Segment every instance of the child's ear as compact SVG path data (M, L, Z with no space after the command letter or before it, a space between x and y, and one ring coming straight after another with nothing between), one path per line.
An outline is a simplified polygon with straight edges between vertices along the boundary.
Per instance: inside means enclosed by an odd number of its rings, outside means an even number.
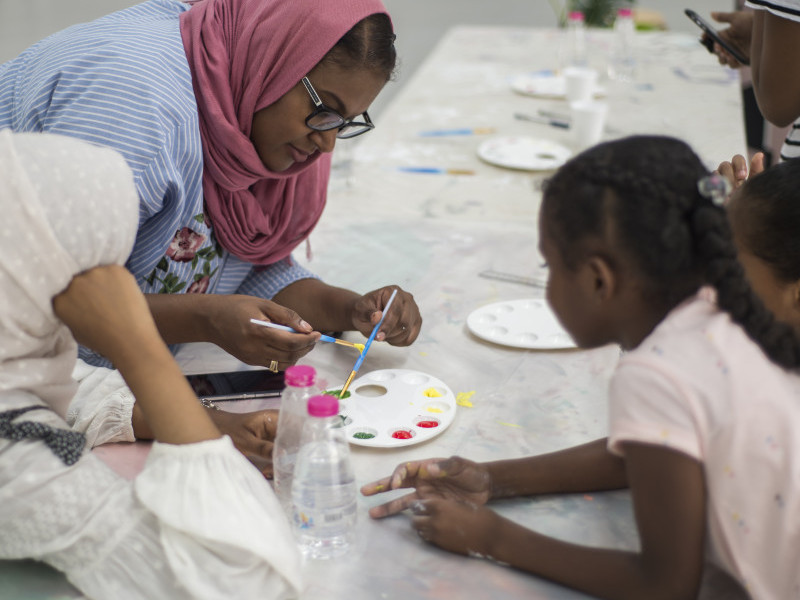
M591 294L598 300L605 301L613 297L617 290L618 281L614 270L605 258L598 255L593 255L588 260L586 264L587 270L587 274L591 279Z

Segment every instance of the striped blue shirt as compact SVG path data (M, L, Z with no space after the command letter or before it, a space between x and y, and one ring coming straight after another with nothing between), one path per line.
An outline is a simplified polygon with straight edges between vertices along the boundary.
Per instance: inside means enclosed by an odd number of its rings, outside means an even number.
M42 40L16 58L0 66L0 127L21 131L44 131L72 136L116 149L124 156L133 171L140 200L139 227L135 244L127 265L145 293L191 293L246 294L269 299L288 284L313 275L289 258L259 270L220 248L204 218L202 190L203 153L191 76L180 33L179 16L188 6L176 0L151 0L88 23L77 25ZM108 364L82 348L81 356L94 364Z

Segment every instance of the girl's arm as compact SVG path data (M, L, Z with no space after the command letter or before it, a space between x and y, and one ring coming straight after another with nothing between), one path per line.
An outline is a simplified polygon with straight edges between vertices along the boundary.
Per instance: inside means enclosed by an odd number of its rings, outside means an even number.
M490 476L492 484L491 498L499 498L554 493L574 493L618 489L627 487L627 482L624 461L607 450L607 439L603 438L586 444L551 453L518 459L484 463Z
M624 447L628 478L633 496L636 519L640 536L641 551L635 552L591 548L561 541L535 533L484 508L448 500L427 500L415 504L414 525L422 538L451 551L467 554L480 554L598 597L620 599L670 599L695 598L700 585L703 567L706 508L706 498L702 465L690 457L660 446L626 443Z
M362 494L369 496L400 488L414 488L414 492L369 510L372 518L381 518L400 512L422 499L439 498L465 501L474 504L482 504L494 498L556 493L571 493L617 489L628 486L623 460L608 452L606 438L575 447L537 456L483 463L477 463L458 457L431 459L404 463L398 466L392 475L362 486Z
M68 288L53 299L54 312L69 328L77 341L107 356L122 375L135 397L149 429L158 441L176 444L197 442L220 437L220 433L209 418L159 334L144 298L131 274L122 266L113 265L92 269L73 278Z

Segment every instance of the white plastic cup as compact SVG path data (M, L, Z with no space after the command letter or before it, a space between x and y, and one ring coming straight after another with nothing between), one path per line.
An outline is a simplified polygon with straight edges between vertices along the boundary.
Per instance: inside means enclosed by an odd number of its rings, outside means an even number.
M574 131L574 142L577 150L581 151L590 147L596 144L601 140L608 110L608 105L604 102L590 100L584 101L574 102L570 104L571 114L571 126Z
M584 67L569 67L564 70L564 74L566 87L566 97L569 103L592 100L595 92L598 73L595 69Z

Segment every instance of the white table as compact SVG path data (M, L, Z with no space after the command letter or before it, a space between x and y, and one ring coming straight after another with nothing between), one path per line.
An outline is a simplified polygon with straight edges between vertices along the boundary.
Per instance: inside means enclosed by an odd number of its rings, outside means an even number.
M589 351L522 350L486 343L468 332L465 319L476 308L495 301L543 297L542 289L478 277L486 269L543 277L537 250L536 218L544 174L501 169L479 161L475 149L485 136L420 138L419 130L490 126L499 134L525 134L570 143L570 132L513 119L514 112L535 113L539 109L567 112L564 100L542 100L513 93L508 82L518 74L557 66L558 31L504 28L461 27L452 29L382 116L373 133L338 145L327 210L311 239L315 259L308 265L330 282L364 292L393 282L414 293L424 318L423 331L414 346L399 349L375 343L361 373L387 368L409 368L436 376L456 392L473 392L472 407L459 407L451 428L427 443L391 450L353 447L353 460L359 485L388 474L401 461L458 454L477 460L494 460L551 451L602 437L606 432L606 384L620 354L616 346ZM303 597L357 600L391 599L514 598L570 599L587 597L538 578L487 561L448 554L420 541L404 515L370 522L365 511L379 500L360 498L360 544L348 558L308 567L310 585ZM615 136L637 133L671 134L689 141L710 167L745 149L737 74L721 69L693 37L663 33L639 35L638 80L625 86L605 81L610 109L608 124ZM616 548L635 548L638 542L628 493L612 493L516 499L492 504L500 513L538 531L572 541ZM301 362L313 365L332 387L341 385L352 367L355 354L345 348L322 344ZM744 598L718 571L710 570L703 588L704 599ZM589 38L593 65L603 68L610 42L609 32L591 32ZM399 166L429 166L475 170L471 176L409 174L396 171ZM0 563L0 580L21 568L55 582L58 577L44 568L27 563ZM202 370L204 358L195 348L185 348L181 358L192 371ZM53 598L34 591L31 583L29 598ZM231 365L215 362L220 371Z

